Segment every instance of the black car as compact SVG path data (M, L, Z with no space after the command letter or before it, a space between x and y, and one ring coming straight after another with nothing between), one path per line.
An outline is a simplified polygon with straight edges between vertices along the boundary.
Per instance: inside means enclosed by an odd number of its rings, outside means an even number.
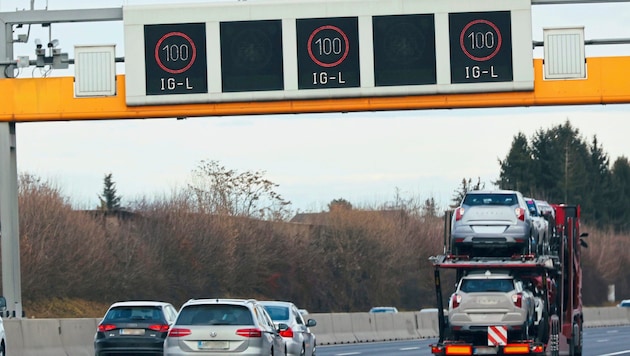
M125 301L115 303L110 306L103 319L98 326L94 341L95 356L115 355L163 355L163 345L169 329L176 317L177 311L170 303L154 301Z

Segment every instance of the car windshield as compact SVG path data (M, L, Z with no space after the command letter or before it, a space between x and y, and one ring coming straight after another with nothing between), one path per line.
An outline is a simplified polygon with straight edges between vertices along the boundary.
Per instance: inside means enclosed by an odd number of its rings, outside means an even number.
M488 205L511 206L517 204L517 198L515 194L503 193L499 193L495 194L467 194L462 204L470 206Z
M178 325L254 325L252 315L249 309L245 306L224 304L207 304L205 305L191 305L187 306L180 311L176 323Z
M466 293L491 292L500 292L505 293L514 290L514 284L513 279L498 279L495 278L491 279L463 279L461 283L460 290Z
M281 306L275 306L265 305L264 308L265 308L272 319L273 320L288 320L289 318L289 308Z
M109 310L104 318L105 321L139 320L146 321L160 321L163 319L162 314L160 307L154 306L122 306L118 307L115 307Z

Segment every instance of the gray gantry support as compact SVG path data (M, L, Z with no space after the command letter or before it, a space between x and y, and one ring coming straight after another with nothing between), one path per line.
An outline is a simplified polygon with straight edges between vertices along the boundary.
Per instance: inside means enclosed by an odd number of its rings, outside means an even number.
M21 287L18 205L18 181L16 146L16 122L0 122L0 234L2 266L2 294L7 300L7 316L21 318L23 314ZM0 37L4 42L0 47L0 78L12 78L14 65L5 63L14 63L13 42L13 26L31 24L106 21L122 21L122 8L105 8L103 9L69 10L36 10L9 12L0 12Z

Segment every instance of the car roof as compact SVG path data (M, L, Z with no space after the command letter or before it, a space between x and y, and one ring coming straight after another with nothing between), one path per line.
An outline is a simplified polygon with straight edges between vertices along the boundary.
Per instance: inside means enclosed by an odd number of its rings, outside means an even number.
M520 192L513 190L474 190L466 192L466 194L518 194L516 193L521 194Z
M488 270L483 271L481 270L475 270L468 272L468 274L461 278L472 279L487 279L498 278L502 279L509 278L513 279L514 278L508 271L498 270L492 270L494 271Z
M291 302L281 301L259 301L260 304L265 305L285 306L286 307L295 306L295 304Z
M217 304L222 304L245 305L250 305L254 303L260 303L254 299L233 299L229 298L225 299L219 298L201 298L199 299L191 299L184 303L184 306L189 305Z
M116 302L111 305L110 308L125 306L160 306L171 305L171 303L159 301L119 301L121 302Z
M369 310L372 311L382 310L385 311L397 311L397 309L396 307L386 306L382 306L378 307L373 307Z

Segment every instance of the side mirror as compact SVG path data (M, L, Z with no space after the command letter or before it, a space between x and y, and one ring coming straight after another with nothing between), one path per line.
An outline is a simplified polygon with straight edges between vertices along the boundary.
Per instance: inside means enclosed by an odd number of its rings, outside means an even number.
M588 237L589 234L585 232L584 232L582 233L581 233L579 237L582 238Z
M317 324L316 320L312 319L308 319L306 325L308 327L313 327L317 325Z
M283 323L279 323L277 329L278 333L279 332L285 331L289 329L289 326L287 324Z
M579 242L580 240L580 245L585 248L588 248L588 245L584 240L580 239Z

